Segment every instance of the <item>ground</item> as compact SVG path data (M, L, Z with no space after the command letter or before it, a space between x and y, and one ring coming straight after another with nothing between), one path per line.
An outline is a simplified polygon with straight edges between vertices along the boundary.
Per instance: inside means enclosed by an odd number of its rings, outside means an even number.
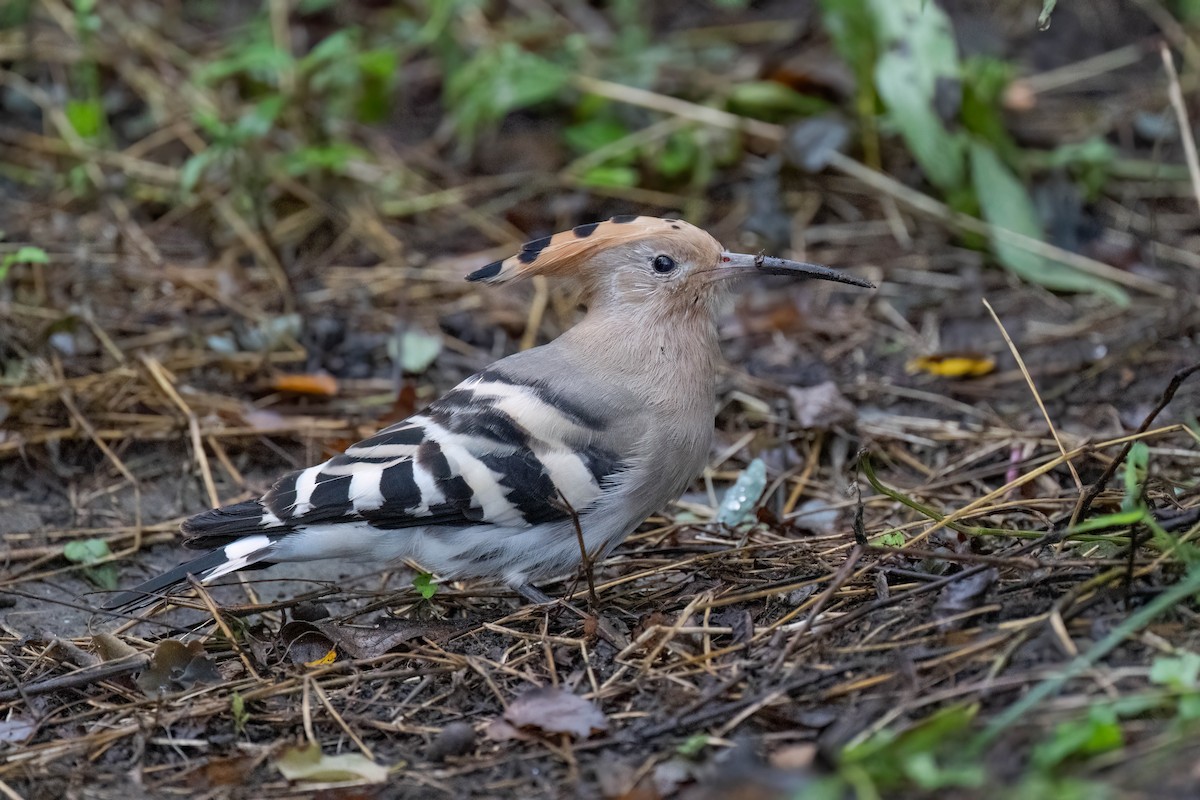
M351 4L68 5L45 0L0 32L1 253L0 320L0 790L6 797L575 797L1194 796L1200 699L1195 535L1200 531L1200 222L1157 41L1182 52L1180 86L1194 109L1195 29L1154 2L1057 9L1046 32L1020 4L947 4L962 53L1001 58L1012 73L1001 112L1049 241L1125 294L1051 291L1002 268L1002 252L939 201L892 128L845 123L853 141L813 173L795 167L799 120L775 108L712 162L695 154L728 145L729 116L703 92L762 77L853 116L853 70L841 67L816 7L797 2L656 5L639 13L554 2L552 23L517 2L508 10L451 3L456 22L438 33L424 11ZM541 586L556 602L540 607L490 583L425 584L411 565L282 565L183 597L169 610L123 617L97 612L107 594L179 563L178 523L191 513L261 494L281 472L312 463L416 409L497 357L554 338L579 315L562 287L477 288L461 277L538 236L617 213L684 214L733 248L816 260L876 281L878 291L772 279L745 286L720 324L724 356L711 465L679 503L663 510L596 568L597 606L577 574ZM613 61L573 63L581 75L625 63L625 75L485 114L469 89L485 79L454 55L510 34L548 60L566 31ZM679 123L695 140L608 164L593 154ZM1100 181L1039 156L1092 139L1110 147ZM756 458L767 468L759 502L717 523L717 506ZM601 97L625 133L580 152L570 135ZM351 45L322 61L252 61L259 40L286 39L297 57L344 34ZM287 770L314 743L324 757L357 757L305 778ZM97 131L69 101L94 86L106 122ZM620 59L665 48L649 82ZM534 92L527 73L500 61L489 69ZM396 54L369 45L393 34L415 45ZM380 61L393 69L384 95L372 88ZM682 176L667 167L680 151L693 161ZM463 74L459 97L439 87ZM357 64L350 78L323 64Z

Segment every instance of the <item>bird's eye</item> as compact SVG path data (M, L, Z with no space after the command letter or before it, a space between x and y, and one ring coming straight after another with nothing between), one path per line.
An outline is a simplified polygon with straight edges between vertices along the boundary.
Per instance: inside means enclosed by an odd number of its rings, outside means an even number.
M671 272L676 269L677 265L674 259L664 254L660 254L655 257L652 263L653 268L657 273L666 274Z

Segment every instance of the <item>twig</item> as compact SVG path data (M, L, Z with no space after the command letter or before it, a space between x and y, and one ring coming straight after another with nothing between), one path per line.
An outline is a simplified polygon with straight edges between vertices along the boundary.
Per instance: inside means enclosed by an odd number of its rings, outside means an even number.
M987 299L982 297L983 303L999 329L1004 340L1012 353L1023 376L1047 424L1051 434L1061 454L1066 458L1067 451L1045 407L1044 403L1019 351L1000 319ZM1072 461L1067 457L1066 464L1074 479L1077 489L1082 490L1082 482Z
M1200 206L1200 162L1181 88L1179 79L1169 47L1164 41L1160 46L1160 52L1168 80L1168 96L1175 113L1193 190L1198 206Z
M808 633L818 616L824 609L828 602L847 580L851 575L855 566L867 549L864 545L856 544L832 578L829 585L817 599L809 613L789 638L787 644L775 660L773 666L773 670L779 670L799 645L800 640Z
M968 748L968 752L978 754L1014 723L1024 717L1040 703L1058 691L1070 680L1084 672L1119 645L1134 632L1144 627L1173 606L1200 590L1200 569L1194 568L1179 582L1171 586L1141 609L1133 613L1082 656L1075 658L1055 676L1044 681L999 715L975 738Z
M61 676L27 684L15 689L0 690L0 701L12 700L22 696L40 695L65 689L81 688L99 681L126 674L138 670L150 661L150 655L140 653L131 656L83 669Z
M1105 489L1109 481L1126 458L1133 445L1171 401L1184 380L1200 370L1200 362L1179 370L1173 376L1161 395L1158 403L1147 415L1134 434L1129 437L1116 457L1111 461L1102 474L1081 499L1071 518L1072 524L1087 514L1096 497Z

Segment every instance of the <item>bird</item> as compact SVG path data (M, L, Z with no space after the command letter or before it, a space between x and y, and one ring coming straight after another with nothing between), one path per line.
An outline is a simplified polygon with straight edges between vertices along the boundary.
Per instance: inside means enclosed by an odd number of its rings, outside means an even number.
M119 595L105 608L128 610L148 605L188 586L190 575L205 584L235 572L289 562L347 558L381 565L410 560L441 579L486 579L503 582L533 601L547 598L534 584L605 556L651 515L679 497L703 470L711 450L720 355L716 322L723 303L739 277L768 274L821 279L874 289L870 282L821 265L726 251L710 233L680 219L623 214L525 243L515 255L483 266L465 277L472 283L496 285L538 276L574 282L585 312L579 321L551 342L504 357L457 385L418 413L385 428L319 464L285 474L260 498L204 511L181 523L185 546L207 552Z

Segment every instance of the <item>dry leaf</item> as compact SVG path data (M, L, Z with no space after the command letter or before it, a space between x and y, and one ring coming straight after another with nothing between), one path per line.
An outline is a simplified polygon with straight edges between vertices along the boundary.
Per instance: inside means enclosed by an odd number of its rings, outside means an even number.
M199 684L214 684L222 682L223 678L205 654L202 643L196 640L186 644L177 640L163 640L156 648L150 664L135 680L139 688L147 695L153 697L164 692L188 691Z
M313 627L329 638L343 653L355 659L376 657L393 650L402 644L413 639L427 637L436 640L446 638L461 630L463 626L445 623L425 623L384 617L371 627L343 625L319 621Z
M596 733L607 730L608 719L591 701L560 688L548 687L530 690L519 697L504 712L503 719L518 731L529 731L550 734L565 733L579 739L585 739ZM489 725L488 735L492 736L492 729ZM500 728L497 733L508 733Z
M0 720L0 743L20 744L31 738L36 730L36 722L22 717L14 716L4 720Z
M998 571L994 568L988 568L974 575L953 581L942 589L934 609L934 616L940 618L951 617L977 607L983 603L988 591L998 578Z
M923 372L940 377L957 378L979 377L994 372L996 364L993 358L979 353L945 353L913 358L906 365L906 371L912 374Z
M387 780L388 768L377 764L359 753L349 753L334 755L324 755L317 743L304 746L288 748L279 759L275 761L275 766L286 779L293 781L329 782L352 781L364 781L372 783L383 783Z
M854 421L857 415L854 405L841 394L835 383L828 381L811 387L788 387L787 391L797 423L804 429L827 429Z
M137 650L114 635L109 633L98 633L93 636L93 643L103 662L112 661L139 654Z
M287 660L296 665L309 665L328 657L328 655L335 646L333 639L311 622L293 620L283 625L279 632L278 638L283 644Z
M308 374L290 374L277 376L270 381L271 390L298 394L324 396L336 396L339 392L339 385L336 377L323 373L312 373Z

